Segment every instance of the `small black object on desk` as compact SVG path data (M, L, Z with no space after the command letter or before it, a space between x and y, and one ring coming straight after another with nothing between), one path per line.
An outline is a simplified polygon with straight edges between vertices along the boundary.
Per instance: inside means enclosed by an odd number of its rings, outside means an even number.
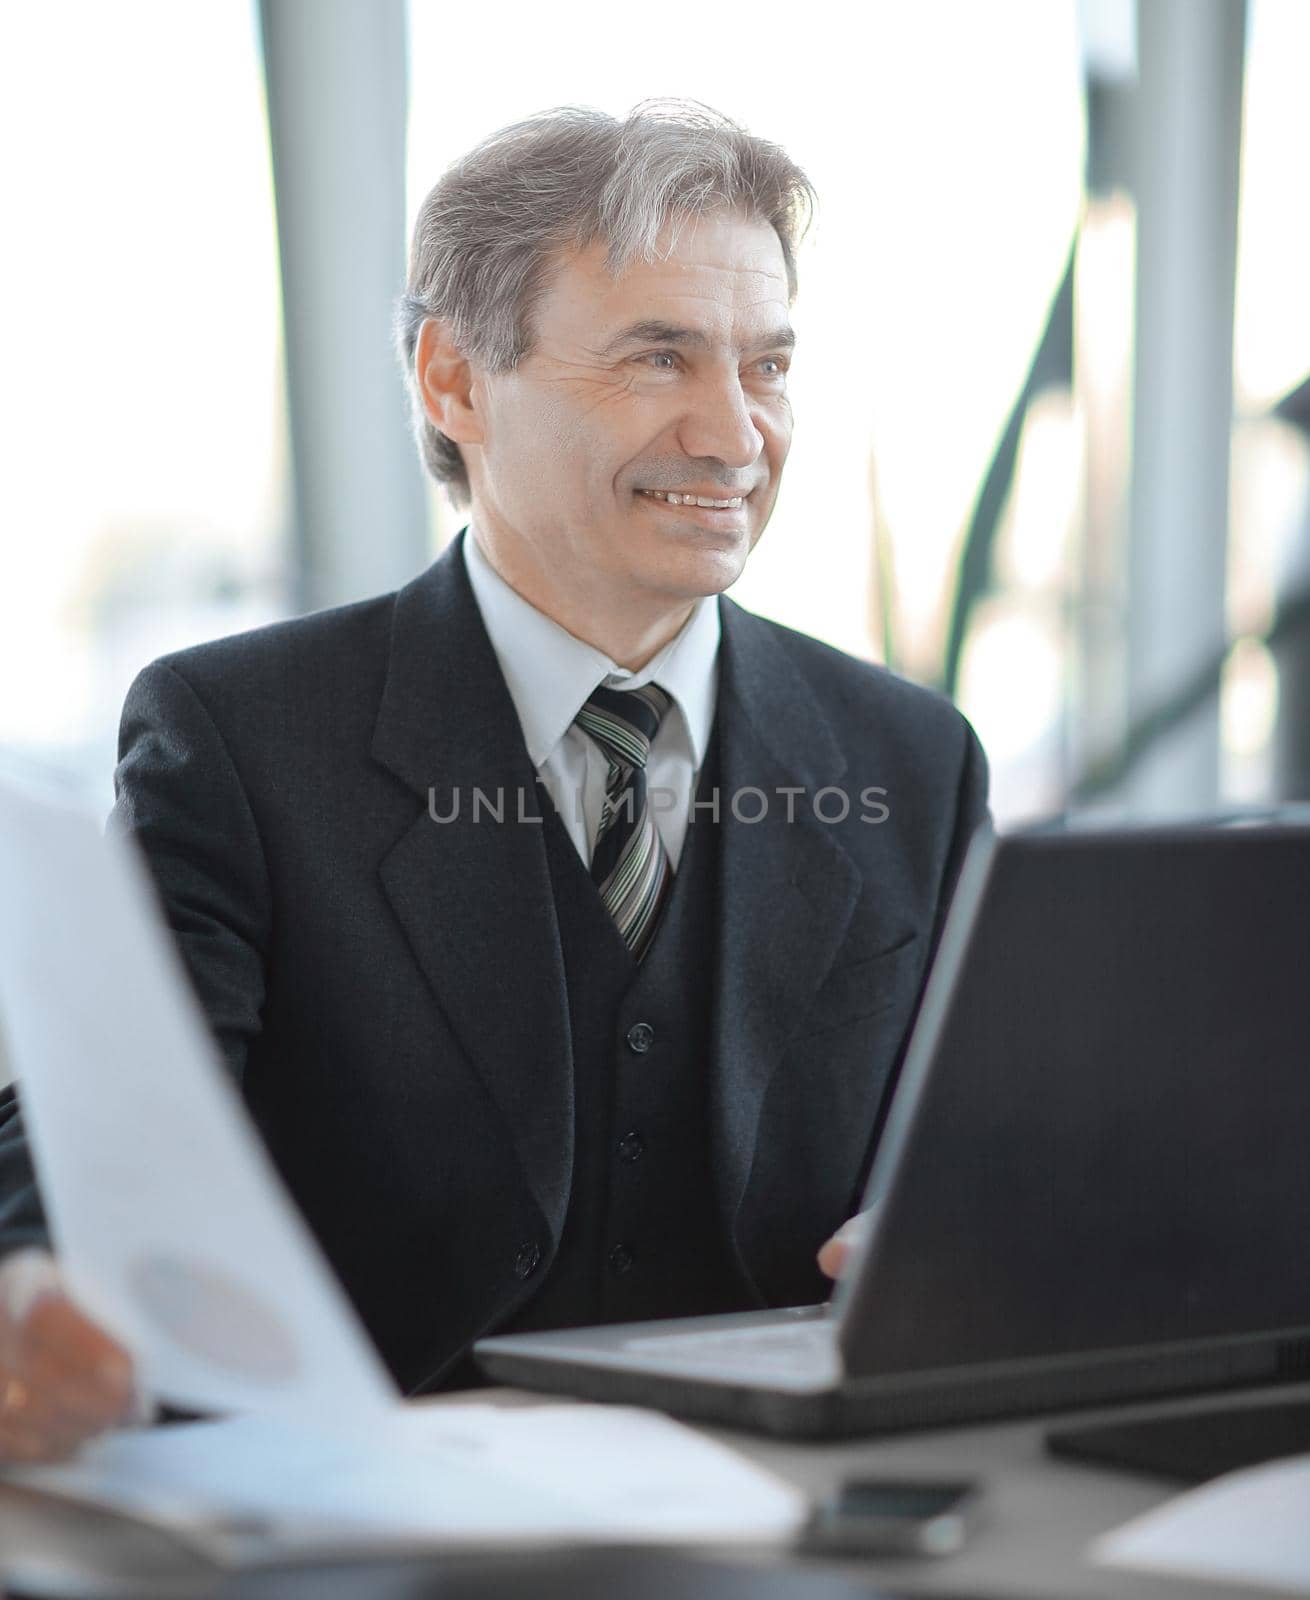
M1239 1402L1166 1415L1122 1419L1108 1423L1053 1430L1046 1437L1051 1454L1193 1484L1282 1457L1310 1453L1310 1400L1253 1404Z

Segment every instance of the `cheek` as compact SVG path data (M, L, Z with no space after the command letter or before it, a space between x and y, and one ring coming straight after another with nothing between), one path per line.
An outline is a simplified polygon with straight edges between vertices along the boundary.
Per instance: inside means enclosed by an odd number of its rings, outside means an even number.
M539 402L516 407L499 417L498 437L504 447L498 452L505 469L519 488L530 497L544 492L554 501L575 489L577 477L578 445L575 436L575 420L559 405Z
M769 431L768 445L776 454L785 455L790 445L793 429L793 416L790 401L786 396L781 396L774 407L770 410L767 420Z
M556 391L545 394L532 422L561 454L570 455L580 463L604 448L605 442L613 436L617 409L607 394L579 393L574 389L563 387Z
M497 437L505 443L500 454L524 499L544 493L556 504L566 503L577 507L612 500L624 470L660 441L665 423L655 396L640 394L628 385L574 383L526 387L499 413Z

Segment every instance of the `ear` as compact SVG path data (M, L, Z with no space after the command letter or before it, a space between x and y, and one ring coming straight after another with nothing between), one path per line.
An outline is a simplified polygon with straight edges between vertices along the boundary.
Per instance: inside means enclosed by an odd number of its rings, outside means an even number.
M421 326L415 351L415 378L426 416L437 429L456 443L475 444L483 442L482 422L474 403L472 369L455 344L450 322L429 317Z

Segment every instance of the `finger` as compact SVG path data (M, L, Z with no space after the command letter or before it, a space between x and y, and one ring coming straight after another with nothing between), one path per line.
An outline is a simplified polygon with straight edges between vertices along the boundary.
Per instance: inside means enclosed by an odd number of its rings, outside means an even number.
M820 1268L828 1277L836 1279L848 1269L853 1254L863 1243L868 1233L874 1212L870 1209L858 1213L847 1220L821 1248L817 1257Z
M67 1460L73 1455L88 1436L17 1426L0 1429L0 1463L19 1464L44 1464Z
M127 1419L135 1403L135 1384L130 1362L125 1353L63 1298L34 1305L21 1327L17 1352L0 1374L20 1380L28 1425L77 1439L95 1434Z
M31 1396L28 1409L44 1421L76 1427L102 1429L126 1420L134 1409L135 1389L131 1383L113 1388L91 1384L61 1370L39 1363L14 1370L27 1387Z
M63 1443L67 1435L66 1426L53 1420L38 1398L34 1399L20 1379L8 1378L0 1388L0 1460L30 1460L48 1453Z
M128 1352L82 1313L68 1298L58 1294L37 1300L19 1326L15 1366L35 1368L40 1364L51 1373L103 1396L111 1404L125 1404L133 1379L132 1363Z
M73 1301L63 1294L48 1294L37 1299L19 1323L19 1340L38 1341L42 1348L54 1354L61 1354L77 1365L93 1366L102 1363L117 1370L132 1365L129 1353L103 1329L91 1320Z
M14 1463L25 1464L44 1460L46 1451L46 1442L40 1432L12 1425L0 1429L0 1463L10 1464Z
M135 1385L130 1375L125 1379L108 1380L94 1368L90 1371L72 1366L63 1358L43 1350L35 1350L24 1363L11 1369L37 1394L48 1400L50 1404L72 1416L111 1423L126 1415L131 1409L135 1394Z
M71 1412L59 1404L56 1397L11 1374L0 1380L0 1459L4 1459L7 1447L11 1445L22 1459L31 1459L37 1454L51 1457L68 1455L85 1441L106 1431L113 1421L99 1414L88 1415Z
M817 1262L821 1271L829 1278L835 1280L839 1278L845 1269L850 1253L849 1245L843 1240L839 1234L827 1240L818 1252Z
M128 1400L112 1399L96 1391L74 1386L67 1381L42 1369L29 1367L17 1370L7 1369L0 1373L0 1422L13 1420L24 1426L42 1430L65 1431L78 1436L105 1430L123 1418L128 1410Z

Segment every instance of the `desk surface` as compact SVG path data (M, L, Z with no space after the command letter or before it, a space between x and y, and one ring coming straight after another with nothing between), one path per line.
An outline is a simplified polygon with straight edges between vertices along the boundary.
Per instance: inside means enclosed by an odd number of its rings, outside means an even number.
M803 1560L804 1570L851 1581L834 1585L833 1593L930 1593L963 1597L1065 1597L1069 1600L1177 1600L1188 1594L1223 1600L1264 1595L1267 1591L1115 1571L1088 1565L1082 1555L1091 1540L1179 1491L1166 1482L1054 1459L1044 1451L1043 1434L1059 1418L1050 1418L827 1444L790 1444L723 1429L705 1430L812 1493L824 1493L848 1473L974 1477L983 1485L983 1505L976 1532L959 1556L927 1561ZM241 1589L218 1586L197 1559L161 1535L84 1510L45 1503L13 1489L0 1488L0 1571L26 1570L23 1595L131 1595L136 1599L240 1595ZM1150 1407L1117 1407L1076 1413L1079 1422L1154 1411L1175 1413L1215 1404L1212 1395ZM350 1600L397 1600L431 1592L426 1586L360 1583ZM776 1574L797 1569L801 1559L784 1551L758 1550L743 1558ZM1253 1405L1271 1397L1310 1398L1310 1383L1244 1391ZM480 1390L476 1399L512 1405L536 1403L535 1398L506 1390ZM526 1579L504 1591L532 1595L539 1586ZM313 1582L297 1581L295 1596L315 1594ZM469 1397L456 1394L429 1402L438 1405ZM335 1584L323 1583L319 1592L341 1593Z

